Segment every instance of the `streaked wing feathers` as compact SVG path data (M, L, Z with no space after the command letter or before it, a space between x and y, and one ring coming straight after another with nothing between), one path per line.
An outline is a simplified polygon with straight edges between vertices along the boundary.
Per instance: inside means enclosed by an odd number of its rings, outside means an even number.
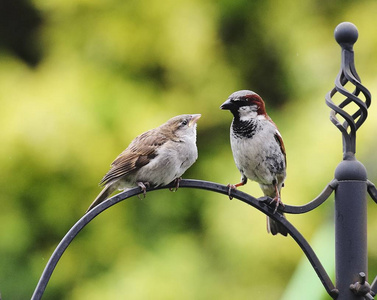
M286 165L286 153L285 148L282 137L279 132L280 131L276 131L274 136L275 138L275 139L279 145L282 152L284 156L285 162Z
M162 145L168 141L168 137L157 130L153 129L142 134L135 138L131 143L111 164L111 168L101 181L100 185L106 184L121 177L125 176L142 167L149 163L151 159L157 156L157 149Z

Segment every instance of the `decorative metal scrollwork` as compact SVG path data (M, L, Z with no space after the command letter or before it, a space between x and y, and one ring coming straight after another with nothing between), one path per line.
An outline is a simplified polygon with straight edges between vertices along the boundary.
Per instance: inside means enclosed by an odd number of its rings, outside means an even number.
M330 121L342 132L343 138L343 148L344 160L348 157L353 157L356 152L356 132L366 119L368 112L367 110L371 103L371 95L368 89L362 85L354 64L354 59L353 44L358 40L358 32L356 26L348 22L344 22L337 26L334 33L336 40L342 49L341 64L341 69L335 81L335 86L326 96L326 103L332 110L330 114ZM346 97L339 105L335 104L332 99L337 92ZM348 105L353 103L357 105L358 109L352 114L348 113L345 109ZM355 86L355 88L352 93L344 87L348 82ZM344 120L342 124L338 119L337 114L341 116ZM365 97L364 101L359 97L360 93Z

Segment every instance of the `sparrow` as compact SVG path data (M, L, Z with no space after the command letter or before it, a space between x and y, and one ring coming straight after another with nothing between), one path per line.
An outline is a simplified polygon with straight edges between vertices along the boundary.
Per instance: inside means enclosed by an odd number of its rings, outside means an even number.
M241 174L241 182L236 184L229 184L229 198L232 199L231 195L231 190L246 184L248 179L252 180L258 183L264 195L272 198L271 204L276 203L274 214L280 205L284 206L280 197L280 192L286 177L286 153L282 137L276 125L268 115L265 108L265 104L261 97L253 91L247 90L243 90L232 93L229 97L219 108L223 110L229 110L233 115L233 119L230 130L230 137L231 147L235 163ZM267 217L267 231L275 235L279 233L287 237L287 231L282 225Z
M105 200L116 190L123 190L134 187L139 186L143 192L145 198L146 188L151 186L155 187L168 184L175 181L177 190L180 178L189 167L196 161L198 154L196 143L196 134L197 122L201 115L199 114L186 114L173 117L165 123L158 127L145 132L135 138L129 145L112 163L110 169L100 182L104 188L88 208L87 212Z

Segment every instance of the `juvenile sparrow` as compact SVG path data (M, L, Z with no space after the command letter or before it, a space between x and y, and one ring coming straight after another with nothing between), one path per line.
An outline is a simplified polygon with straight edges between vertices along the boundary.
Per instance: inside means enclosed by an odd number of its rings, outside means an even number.
M113 162L110 169L100 182L100 185L105 185L103 189L87 210L87 212L102 202L113 193L117 189L122 190L133 187L139 186L143 191L145 196L146 186L156 186L166 185L176 179L177 189L180 178L187 169L196 161L198 154L196 143L196 123L201 116L200 114L187 114L174 117L155 129L150 130L136 137L130 144Z
M224 110L230 110L234 117L231 125L230 134L231 147L236 165L241 174L241 182L234 185L229 185L229 198L232 189L245 185L248 179L255 181L259 184L265 196L271 197L276 203L275 213L280 204L283 205L281 201L280 194L286 175L286 154L282 138L275 124L267 114L265 108L264 100L257 94L248 90L242 90L231 94L227 100L219 107ZM273 220L267 217L267 230L274 235L279 233L287 237L287 232L285 228Z

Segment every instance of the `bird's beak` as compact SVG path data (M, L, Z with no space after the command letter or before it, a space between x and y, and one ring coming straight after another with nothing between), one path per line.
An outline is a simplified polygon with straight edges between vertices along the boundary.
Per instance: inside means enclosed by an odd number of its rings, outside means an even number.
M232 100L227 99L220 107L220 109L225 110L231 110L231 108L235 105L230 101Z
M189 127L193 126L195 123L196 125L196 123L201 116L201 114L194 114L193 116L192 114L192 118L189 122Z

